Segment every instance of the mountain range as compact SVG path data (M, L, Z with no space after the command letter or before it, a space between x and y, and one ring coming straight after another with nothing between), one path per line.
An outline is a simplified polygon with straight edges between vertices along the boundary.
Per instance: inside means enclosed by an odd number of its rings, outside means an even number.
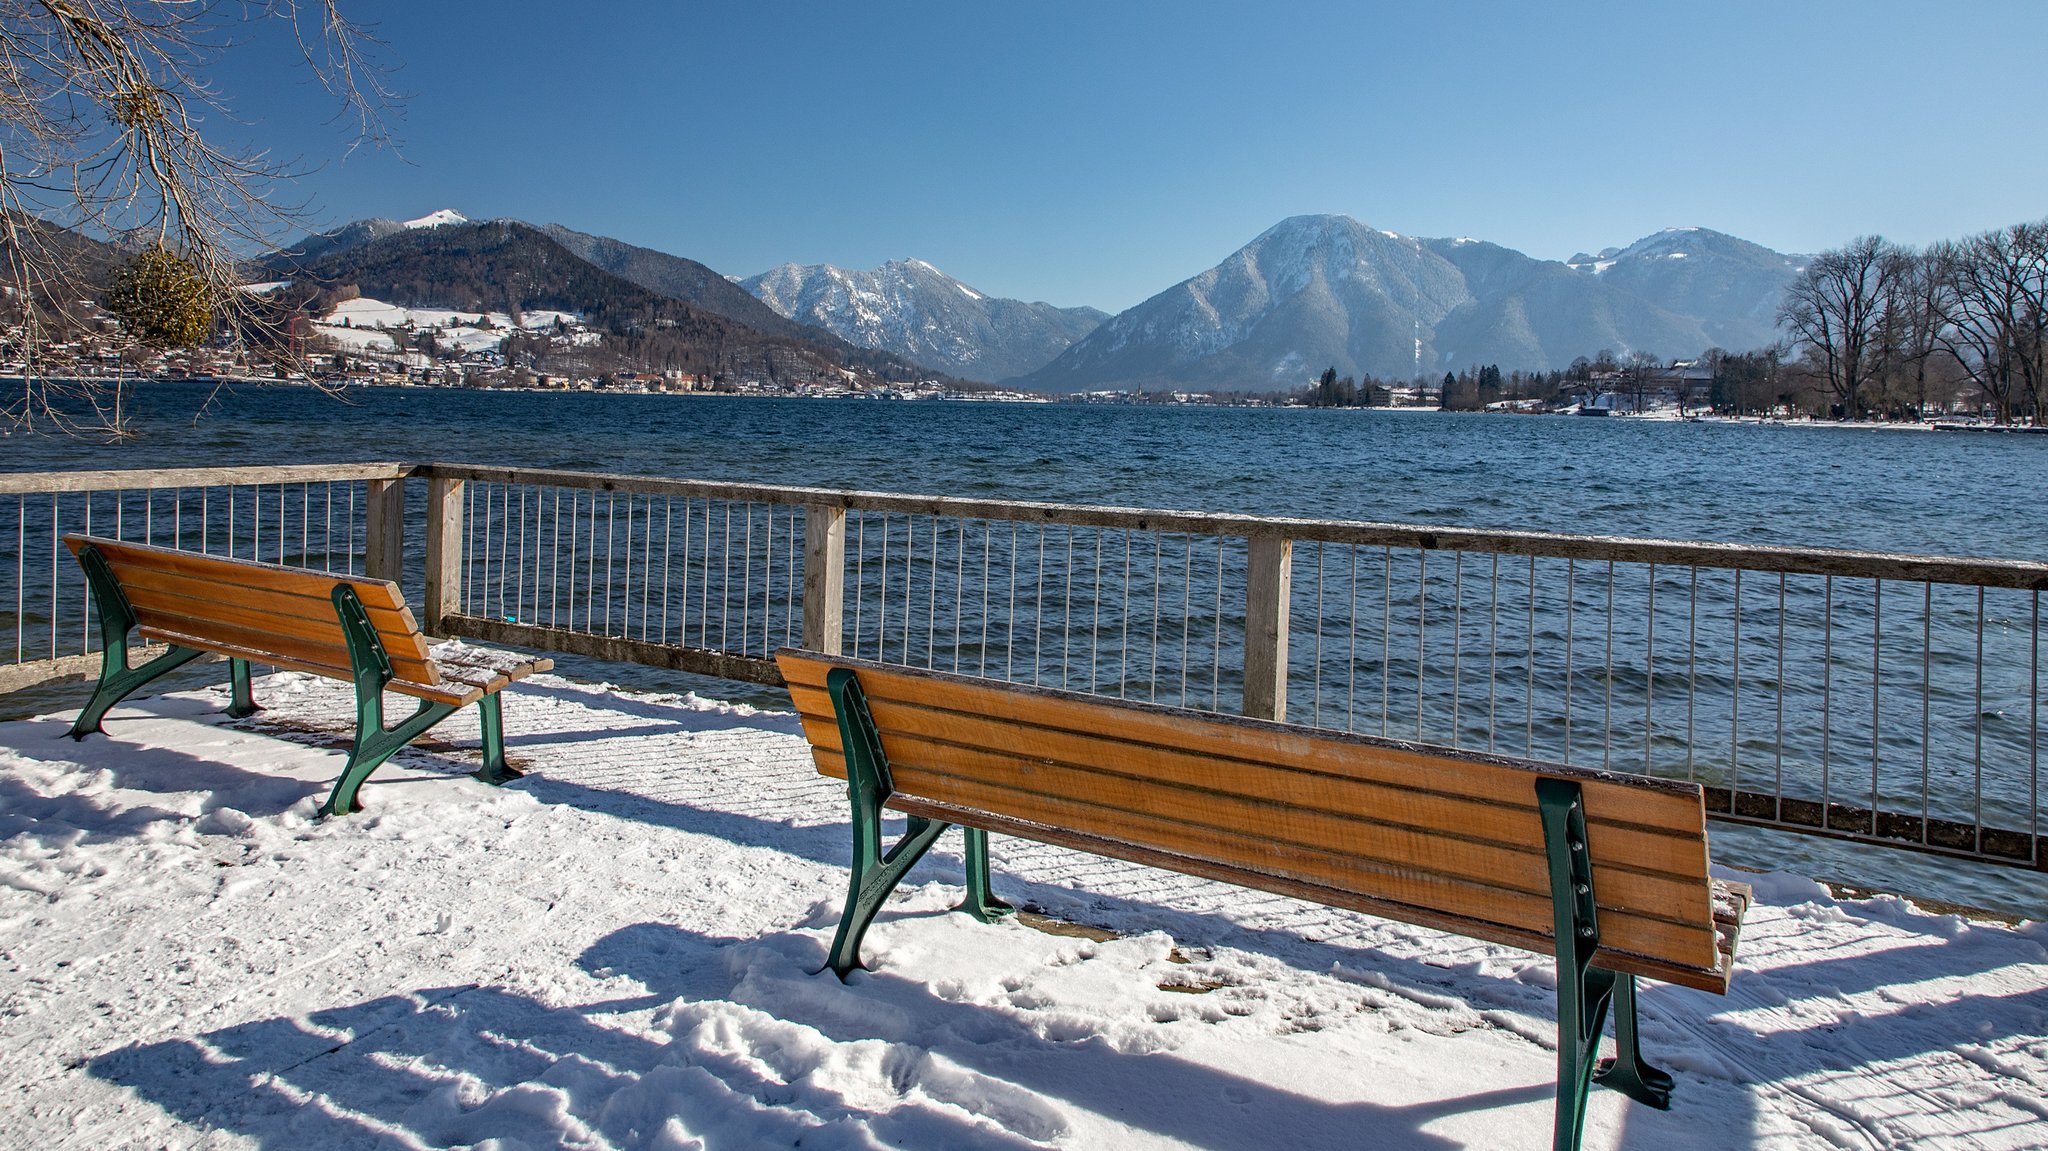
M875 384L926 378L931 373L883 352L856 347L822 330L791 324L715 273L695 276L696 263L557 228L550 230L515 220L473 222L446 210L414 222L362 221L309 239L267 261L269 274L292 280L317 308L359 295L406 307L434 307L473 312L561 311L575 313L603 336L602 353L576 353L580 368L610 366L762 379L842 379L848 371Z
M1108 314L1090 307L1069 308L987 296L919 259L891 261L874 271L847 271L828 265L786 264L739 282L743 288L779 314L830 331L856 344L882 349L935 370L966 378L994 380L1023 375L1043 366L1107 319Z
M669 333L664 354L752 373L781 366L810 373L849 369L886 382L936 374L1054 392L1133 387L1292 391L1329 366L1344 374L1403 379L1488 364L1509 368L1558 368L1603 349L1682 359L1715 347L1743 350L1776 342L1775 307L1804 261L1704 227L1667 229L1629 245L1556 262L1472 238L1429 239L1376 229L1339 214L1284 219L1215 266L1111 318L1098 310L990 297L918 259L897 260L869 272L791 263L739 281L693 260L564 227L503 220L478 225L446 210L414 221L364 220L306 240L274 265L407 306L556 308L608 317L624 338L653 324Z
M1539 260L1509 248L1468 238L1426 239L1373 229L1347 216L1319 215L1285 219L1216 266L1117 315L1044 366L1013 382L1047 392L1144 386L1260 390L1294 389L1328 366L1344 373L1402 379L1488 364L1509 368L1559 368L1601 349L1688 358L1714 346L1743 350L1775 342L1774 309L1803 261L1718 232L1696 228L1666 230L1623 248L1565 262Z

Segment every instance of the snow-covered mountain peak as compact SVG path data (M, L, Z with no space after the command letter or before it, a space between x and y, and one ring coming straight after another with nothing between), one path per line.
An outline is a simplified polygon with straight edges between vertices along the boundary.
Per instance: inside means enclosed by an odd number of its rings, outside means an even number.
M443 225L469 223L468 218L453 210L444 208L419 218L402 222L401 227L408 229L417 229L438 227Z
M743 287L784 317L822 327L853 343L891 352L939 371L991 381L1018 375L1043 365L1105 318L1100 312L989 298L920 258L893 259L870 271L840 269L829 265L783 265L741 282Z

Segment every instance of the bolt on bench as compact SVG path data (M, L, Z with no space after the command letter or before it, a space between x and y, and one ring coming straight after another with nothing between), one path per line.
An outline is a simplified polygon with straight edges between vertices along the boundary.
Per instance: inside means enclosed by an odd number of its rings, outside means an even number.
M358 718L348 762L320 812L328 816L360 810L357 791L377 767L443 719L472 702L480 709L484 763L476 777L497 785L522 774L505 763L499 690L515 680L552 667L553 660L449 642L430 648L394 582L202 554L71 533L63 537L86 574L100 619L103 659L98 686L69 731L75 740L97 730L109 709L147 683L207 652L229 658L232 689L230 716L254 713L249 666L258 662L354 683ZM418 710L392 727L384 726L383 693L387 690L419 699ZM138 666L129 666L129 633L170 645L170 650Z
M1702 788L1692 784L1470 753L784 649L776 654L821 773L848 778L853 820L853 863L847 903L827 964L842 978L860 966L860 940L895 885L949 825L966 830L967 911L986 921L1010 910L990 889L986 833L997 831L1558 956L1559 1041L1554 1148L1579 1147L1590 1081L1597 1080L1656 1108L1668 1108L1673 1079L1644 1060L1638 1045L1636 977L1725 994L1749 889L1710 878ZM880 832L883 807L909 816L907 833L885 849ZM1615 1016L1617 1058L1595 1064L1609 1005Z

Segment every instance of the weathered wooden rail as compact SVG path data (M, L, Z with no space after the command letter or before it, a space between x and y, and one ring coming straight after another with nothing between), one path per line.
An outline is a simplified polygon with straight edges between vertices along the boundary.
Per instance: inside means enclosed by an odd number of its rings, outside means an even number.
M0 689L78 668L88 643L80 581L36 541L80 529L413 581L427 631L765 684L779 683L771 654L784 645L1069 689L1697 781L1715 818L2041 869L2039 602L2048 563L1082 506L466 465L373 465L0 476L0 538L15 536L11 670L0 670Z

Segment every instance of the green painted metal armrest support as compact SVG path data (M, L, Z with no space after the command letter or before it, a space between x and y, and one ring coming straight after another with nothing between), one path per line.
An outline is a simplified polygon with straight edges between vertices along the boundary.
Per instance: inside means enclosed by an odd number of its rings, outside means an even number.
M1551 880L1558 973L1558 1076L1553 1151L1578 1151L1583 1134L1585 1109L1591 1082L1597 1081L1659 1110L1668 1109L1675 1080L1667 1073L1647 1063L1640 1053L1635 977L1592 966L1591 959L1600 942L1581 785L1574 781L1544 778L1535 782ZM1610 1003L1614 1009L1617 1058L1594 1065Z
M350 655L357 705L357 722L352 749L342 774L320 812L324 815L337 815L361 810L357 792L370 775L394 754L459 709L458 705L422 700L412 715L386 728L382 696L394 673L387 652L355 590L344 584L336 587L332 594ZM522 774L506 765L503 746L501 701L495 692L477 700L485 764L474 776L495 786Z
M863 968L859 953L861 939L893 889L951 824L911 816L905 834L885 851L882 846L881 809L894 790L892 774L875 725L853 669L835 668L828 673L827 688L837 715L846 762L853 828L853 855L847 903L828 955L827 965L843 982L853 970ZM960 909L985 922L1010 914L1015 909L992 894L986 831L965 827L967 895Z

